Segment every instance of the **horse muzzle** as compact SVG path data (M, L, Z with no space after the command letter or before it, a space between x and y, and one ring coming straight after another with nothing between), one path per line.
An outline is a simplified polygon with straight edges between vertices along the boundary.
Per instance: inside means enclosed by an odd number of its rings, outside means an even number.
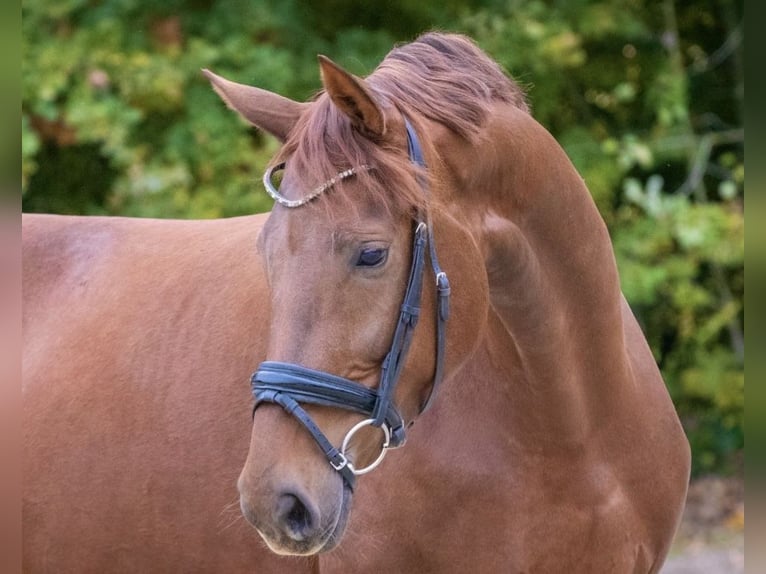
M312 497L306 491L291 485L273 489L269 493L253 491L245 487L246 481L240 478L240 505L242 513L250 524L256 529L269 548L274 552L281 555L306 556L328 551L337 546L343 536L351 509L352 491L344 481L332 480L338 485L337 496L324 497L324 505L321 499Z

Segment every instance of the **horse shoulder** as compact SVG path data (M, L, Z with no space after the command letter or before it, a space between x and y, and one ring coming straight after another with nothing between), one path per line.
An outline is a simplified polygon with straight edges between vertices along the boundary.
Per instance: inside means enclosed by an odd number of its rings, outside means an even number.
M116 571L194 569L240 572L255 562L266 572L279 571L279 562L253 543L251 531L231 518L239 514L227 511L242 462L230 454L245 451L249 432L249 374L265 352L264 332L269 315L264 277L254 248L262 217L203 222L39 216L24 216L24 472L25 562L32 571L35 564L53 566L63 571L87 564L94 570ZM157 557L157 539L172 540Z

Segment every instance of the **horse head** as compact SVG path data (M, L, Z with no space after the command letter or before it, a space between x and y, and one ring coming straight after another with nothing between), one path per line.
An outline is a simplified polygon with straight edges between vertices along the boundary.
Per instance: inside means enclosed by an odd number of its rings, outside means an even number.
M488 311L488 285L480 247L468 232L461 212L448 205L451 190L432 135L433 124L359 77L353 76L326 58L319 57L324 91L311 103L298 103L263 90L231 82L205 71L223 101L251 123L271 133L285 143L264 180L277 202L257 242L269 281L272 313L267 359L253 378L256 401L249 453L238 482L242 511L273 551L284 554L307 555L332 549L341 540L350 512L356 476L375 466L387 448L403 445L406 430L428 404L440 379L452 377L477 346ZM396 473L395 461L388 461L379 472L384 482L386 472Z

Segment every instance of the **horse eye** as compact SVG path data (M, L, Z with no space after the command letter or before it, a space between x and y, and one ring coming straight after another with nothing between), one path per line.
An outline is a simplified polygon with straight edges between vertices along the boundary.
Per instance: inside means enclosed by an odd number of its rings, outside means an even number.
M384 248L363 248L359 254L356 264L357 267L376 267L382 265L387 258L388 250Z

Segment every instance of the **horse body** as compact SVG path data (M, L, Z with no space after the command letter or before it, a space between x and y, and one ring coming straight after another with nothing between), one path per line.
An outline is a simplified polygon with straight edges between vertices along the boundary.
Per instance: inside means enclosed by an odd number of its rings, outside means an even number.
M301 104L209 75L224 100L247 119L285 141L286 172L279 189L294 199L350 164L358 173L298 210L280 205L268 216L204 223L38 217L25 221L25 563L31 572L58 563L56 570L146 570L380 572L658 572L667 552L683 508L689 469L688 444L645 339L621 292L608 233L581 179L553 138L533 120L512 88L465 39L432 34L392 54L366 82L352 77L329 61L321 61L326 93L311 104ZM361 479L354 493L322 456L305 429L275 404L259 404L250 429L246 378L261 359L295 363L375 387L404 289L414 209L427 209L444 269L449 273L453 292L444 380L432 410L417 417L434 372L434 318L423 313L394 398L406 420L417 420L403 449L392 452L379 470ZM418 73L417 63L428 71L418 90L435 77L452 87L452 101L487 78L483 96L486 110L460 109L453 125L437 117L425 91L412 98L391 77ZM432 196L419 204L423 179L408 164L402 114L423 137ZM279 557L265 550L242 525L217 529L236 480L243 512L274 551L308 558ZM359 416L309 404L305 409L334 445ZM359 462L375 452L380 438L372 432L353 443L347 454ZM449 75L461 57L475 73L465 82ZM360 266L361 252L371 249L388 256L371 267ZM435 301L435 287L427 284L422 300Z
M264 217L258 216L218 222L190 222L25 215L23 220L24 284L24 569L29 572L248 571L255 562L263 572L284 571L284 558L280 563L242 525L232 488L241 466L249 432L250 410L246 378L266 346L260 328L267 322L268 310L262 269L251 253Z

